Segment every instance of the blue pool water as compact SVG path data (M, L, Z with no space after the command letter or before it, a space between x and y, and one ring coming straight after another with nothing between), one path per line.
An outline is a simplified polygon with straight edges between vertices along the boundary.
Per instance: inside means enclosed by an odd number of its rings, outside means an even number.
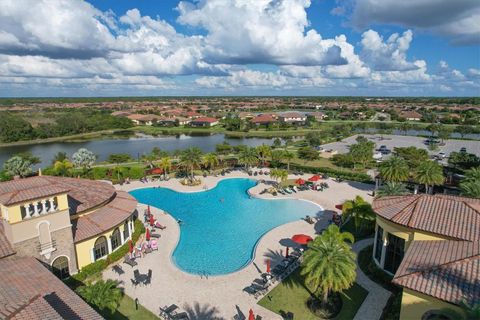
M240 269L249 263L252 258L257 241L268 231L280 225L300 219L306 215L315 216L321 211L320 207L310 202L298 200L265 200L249 197L247 190L255 185L255 181L248 179L228 179L222 181L213 189L206 191L190 193L180 193L164 188L148 188L135 190L130 192L138 201L164 210L171 214L174 218L182 220L180 239L172 258L175 264L181 269L189 273L205 275L217 275L230 273Z

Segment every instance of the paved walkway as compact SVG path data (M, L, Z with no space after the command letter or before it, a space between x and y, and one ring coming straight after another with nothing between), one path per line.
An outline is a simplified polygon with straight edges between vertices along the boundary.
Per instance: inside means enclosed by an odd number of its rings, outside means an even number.
M312 225L302 220L284 224L272 230L263 236L257 245L253 261L244 268L231 274L219 276L203 277L186 273L177 268L171 260L171 256L177 244L180 234L179 227L173 217L156 208L152 208L152 212L161 223L168 227L161 231L161 237L159 241L159 250L152 253L138 260L138 267L132 268L124 264L121 265L125 272L119 276L111 269L104 272L104 277L120 280L124 285L126 293L133 298L138 298L140 303L153 312L159 315L159 308L175 303L182 309L187 311L191 319L232 319L235 315L241 319L248 316L248 310L251 308L264 319L281 319L281 317L258 305L256 299L241 290L246 287L265 270L265 259L271 260L273 265L283 258L285 247L281 244L281 240L290 238L293 234L302 233L314 236L320 230L326 227L336 204L359 195L370 201L371 186L349 182L339 183L329 179L330 188L323 192L313 191L305 191L286 196L279 196L275 198L297 198L312 201L323 207L325 212L319 212L318 222ZM240 172L234 172L224 177L212 177L202 178L202 185L194 187L187 187L180 184L176 178L168 181L143 183L135 181L130 184L116 187L128 191L135 189L156 186L166 187L183 192L202 191L206 188L214 188L220 179L249 176ZM153 272L152 283L148 286L133 287L131 281L134 269L138 269L141 274L146 274L150 268ZM269 184L260 183L248 191L253 195L259 197L274 198L269 195L258 195ZM270 180L269 176L264 175L260 177L249 177L259 179ZM146 206L140 203L138 212L143 212ZM307 178L312 175L307 175L302 178Z
M368 278L359 267L357 262L357 275L356 282L369 292L366 298L360 308L355 315L354 320L378 320L381 316L384 308L392 293L390 292ZM357 241L352 247L353 251L357 254L363 249L373 243L373 238Z

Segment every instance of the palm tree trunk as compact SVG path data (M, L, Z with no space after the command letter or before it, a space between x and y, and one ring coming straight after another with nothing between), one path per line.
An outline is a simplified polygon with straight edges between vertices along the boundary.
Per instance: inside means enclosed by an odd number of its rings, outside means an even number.
M418 194L418 190L419 188L418 184L415 184L414 189L414 194Z
M328 293L330 292L326 291L323 293L322 302L322 306L326 306L328 302Z

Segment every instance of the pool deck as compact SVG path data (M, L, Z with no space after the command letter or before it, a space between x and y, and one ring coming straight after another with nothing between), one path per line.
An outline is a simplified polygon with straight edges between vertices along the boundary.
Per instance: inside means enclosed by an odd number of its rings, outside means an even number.
M293 234L302 233L314 236L316 232L326 227L330 218L335 205L359 195L371 202L371 186L359 183L347 182L338 183L330 179L326 181L331 187L323 192L313 191L304 191L285 196L259 195L260 191L269 186L261 183L249 190L252 195L263 198L289 198L302 199L314 202L324 208L325 212L314 225L301 220L282 225L272 230L262 237L257 246L253 261L244 268L234 273L226 275L205 277L186 273L177 268L171 261L171 255L177 243L180 233L179 227L173 217L156 208L152 208L152 212L161 223L168 227L164 230L160 231L159 250L138 259L138 266L133 268L124 264L120 264L125 272L122 276L117 274L110 269L104 272L104 277L123 281L126 293L134 299L138 297L139 303L158 315L161 307L175 304L188 313L191 319L243 319L248 316L248 312L250 308L264 319L281 319L280 316L258 305L258 300L242 291L266 269L265 260L270 259L273 265L282 260L285 250L282 239L289 239ZM227 178L247 178L271 180L268 176L250 177L242 172L234 172L225 176L201 178L203 183L199 186L191 187L181 185L177 179L170 179L169 181L142 183L137 180L129 184L115 187L122 190L129 191L136 189L157 186L166 187L181 192L201 191L215 187L220 180ZM133 276L133 270L138 268L141 274L146 274L150 268L153 272L152 285L133 287L130 280ZM139 204L139 212L142 214L147 205ZM306 175L302 177L306 179L312 175ZM288 178L299 178L293 175Z

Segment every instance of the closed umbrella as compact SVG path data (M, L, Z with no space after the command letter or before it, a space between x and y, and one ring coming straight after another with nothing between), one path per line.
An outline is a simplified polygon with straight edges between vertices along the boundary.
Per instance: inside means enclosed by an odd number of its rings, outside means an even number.
M249 312L249 316L248 320L255 320L255 317L252 309L250 309Z
M146 231L146 241L150 241L150 237L151 237L149 228L147 228Z
M270 260L267 260L266 265L266 272L269 273L270 273L271 269L270 271L271 267L270 264Z
M148 204L147 211L148 209L148 213L150 216L151 212L150 207Z
M303 234L296 234L291 238L294 242L302 245L306 245L309 242L313 240L310 236Z
M154 216L152 215L150 215L149 223L150 221L150 226L154 226L155 222L154 220Z
M289 256L289 247L287 247L286 250L286 255L285 255L287 259Z

